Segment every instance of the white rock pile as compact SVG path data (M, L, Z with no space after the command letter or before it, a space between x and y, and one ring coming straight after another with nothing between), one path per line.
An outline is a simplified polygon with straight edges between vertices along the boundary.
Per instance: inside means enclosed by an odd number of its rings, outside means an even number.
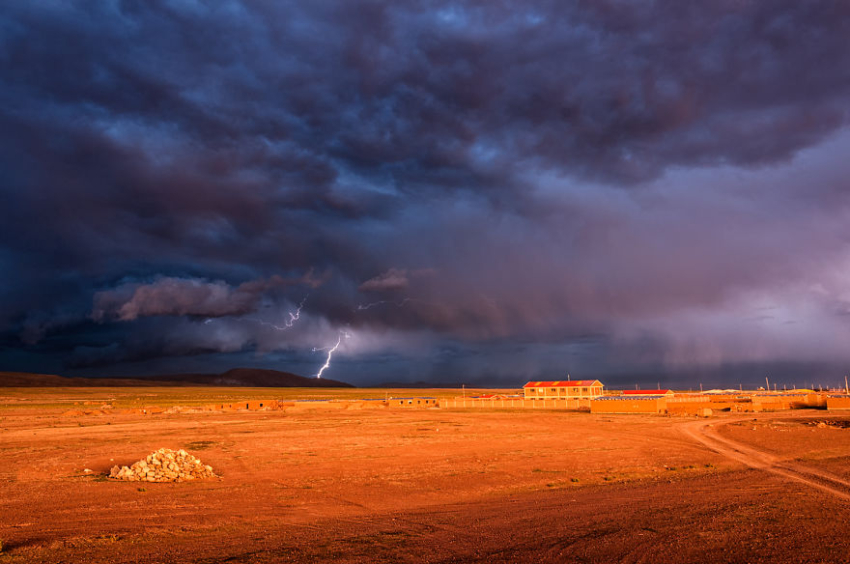
M130 466L114 466L109 474L110 478L129 481L154 482L177 482L216 477L211 466L202 464L200 460L183 450L175 451L163 448L158 450Z

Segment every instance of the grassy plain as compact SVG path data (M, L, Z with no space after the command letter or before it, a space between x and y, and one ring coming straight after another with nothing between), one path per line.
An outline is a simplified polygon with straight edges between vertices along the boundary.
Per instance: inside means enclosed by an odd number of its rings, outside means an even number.
M0 413L12 410L36 411L41 409L74 408L108 405L117 409L136 409L148 406L154 406L166 408L176 406L200 406L244 400L334 400L379 399L398 397L426 396L440 398L453 398L461 395L462 391L457 389L425 389L359 388L239 388L217 387L130 387L65 388L0 388ZM464 392L469 396L493 390L469 389Z
M189 406L253 399L350 399L421 396L455 397L460 390L267 389L172 388L0 389L0 539L4 543L0 564L31 562L528 562L839 562L850 550L844 523L850 515L850 499L757 469L710 449L683 430L699 422L693 419L643 415L609 416L539 410L362 409L247 412L118 413L124 408ZM850 459L850 431L840 425L812 426L809 420L827 413L784 413L717 417L707 421L721 438L751 445L782 461L840 471ZM189 450L220 474L218 480L175 484L141 484L109 481L103 476L113 464L129 464L162 447Z

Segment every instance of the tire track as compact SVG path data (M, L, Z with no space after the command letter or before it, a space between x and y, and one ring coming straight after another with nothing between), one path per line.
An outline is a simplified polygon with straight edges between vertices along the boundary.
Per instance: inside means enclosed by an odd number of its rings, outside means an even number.
M816 488L850 502L850 482L830 473L788 460L750 446L739 443L718 434L713 423L706 421L695 421L679 427L684 434L715 452L752 468L759 469L808 486ZM723 422L725 424L749 420L753 418L737 418Z

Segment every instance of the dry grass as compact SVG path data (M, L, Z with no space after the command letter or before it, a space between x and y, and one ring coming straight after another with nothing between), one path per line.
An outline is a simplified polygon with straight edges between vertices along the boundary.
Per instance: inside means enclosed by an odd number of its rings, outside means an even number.
M175 406L198 407L218 403L234 403L240 401L346 400L412 397L434 397L439 399L456 398L464 392L457 389L395 389L373 388L250 388L194 387L108 388L0 388L0 412L14 412L31 409L52 409L80 407L96 409L103 405L109 405L117 409L136 409L151 406L167 408ZM503 390L476 390L466 389L467 396L478 394Z

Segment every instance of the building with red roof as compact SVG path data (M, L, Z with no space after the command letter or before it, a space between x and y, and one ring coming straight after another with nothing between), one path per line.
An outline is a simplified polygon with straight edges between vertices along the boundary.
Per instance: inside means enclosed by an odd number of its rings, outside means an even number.
M602 396L604 385L598 380L567 380L565 381L530 381L523 386L524 396L527 399L588 399Z

